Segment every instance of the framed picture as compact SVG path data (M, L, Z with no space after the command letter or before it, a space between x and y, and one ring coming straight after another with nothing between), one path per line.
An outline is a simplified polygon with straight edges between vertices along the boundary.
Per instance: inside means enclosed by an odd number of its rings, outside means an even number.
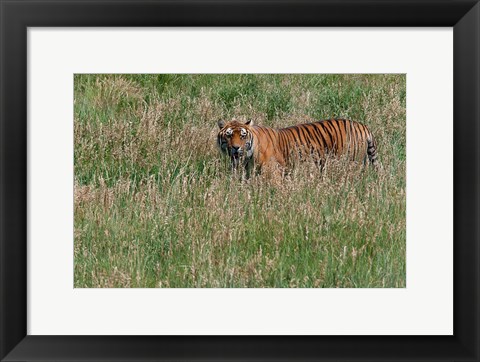
M367 1L235 2L103 1L1 1L2 16L1 119L1 310L0 357L2 361L35 360L447 360L478 361L478 221L479 42L480 6L476 1L436 1L371 3Z

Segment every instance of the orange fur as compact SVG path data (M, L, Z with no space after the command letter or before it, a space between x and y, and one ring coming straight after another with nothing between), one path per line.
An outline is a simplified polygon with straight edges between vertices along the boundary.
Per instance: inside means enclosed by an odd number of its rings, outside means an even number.
M217 141L221 151L227 154L231 157L233 167L237 168L240 164L250 170L253 166L263 167L276 164L284 167L288 167L297 160L311 158L322 163L328 154L338 155L347 153L352 160L361 157L368 158L373 165L376 161L376 145L372 134L366 126L360 123L343 119L332 119L317 122L301 124L285 128L277 129L253 125L251 121L244 123L233 121L226 123L219 121L220 130L217 137Z

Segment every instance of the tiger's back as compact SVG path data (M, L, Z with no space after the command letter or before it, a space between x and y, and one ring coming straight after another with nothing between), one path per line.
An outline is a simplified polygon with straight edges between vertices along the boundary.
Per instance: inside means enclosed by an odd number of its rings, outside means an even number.
M279 144L279 150L281 150L283 158L288 161L297 155L303 158L309 155L324 159L328 155L339 155L346 154L350 159L354 160L360 157L368 158L372 164L376 164L376 144L373 136L368 127L360 123L354 121L343 119L333 119L301 124L284 128L278 130Z

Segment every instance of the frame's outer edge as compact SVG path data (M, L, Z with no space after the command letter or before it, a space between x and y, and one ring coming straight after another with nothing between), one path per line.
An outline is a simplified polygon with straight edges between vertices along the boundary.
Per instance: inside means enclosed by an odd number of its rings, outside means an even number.
M27 159L26 155L27 149L26 94L27 50L26 27L20 15L11 10L11 3L0 2L1 18L1 66L0 97L1 101L0 126L0 241L1 248L0 311L0 359L26 336L27 328L27 280L26 276L27 260Z
M4 39L5 35L4 24L4 4L0 2L0 361L4 358L9 349L8 348L5 335L7 331L7 326L4 316L5 310L3 306L6 302L5 300L6 296L4 289L4 282L5 277L4 262L5 253L4 248L4 205L3 197L4 191L4 161L3 157L4 153L3 147L4 143L3 139L4 131L3 123L5 118L4 113L4 102L3 98L4 92L4 63L6 55L5 54L5 43Z
M480 344L479 335L479 318L480 314L479 293L480 270L479 263L479 250L480 196L479 192L480 184L480 56L480 3L478 3L454 26L454 150L454 240L462 240L462 243L454 243L454 265L456 273L454 275L454 335L470 352L478 361Z
M151 26L190 26L247 26L251 27L280 26L321 26L328 27L357 26L361 27L370 26L417 26L421 27L444 26L453 26L478 0L135 0L0 0L6 3L16 12L28 19L27 26L74 26L109 27L134 26L138 27Z
M0 360L10 361L33 360L90 360L94 359L155 360L193 360L260 359L335 360L356 359L373 360L386 359L405 360L414 356L419 360L433 360L478 361L479 273L478 235L479 197L479 116L480 6L474 0L388 1L339 1L283 0L278 7L275 2L263 0L257 4L251 1L166 1L102 0L98 1L0 0L1 63L0 68L0 337ZM455 45L455 119L465 125L455 129L454 142L460 151L454 154L455 185L455 236L467 240L463 245L455 245L455 269L460 271L455 277L455 337L407 337L403 338L375 337L311 338L295 339L266 338L262 339L221 337L214 338L108 337L26 336L27 307L26 300L27 181L26 64L26 26L314 26L452 26L456 23L454 37ZM339 351L344 342L351 343L352 352ZM432 352L436 346L442 349L433 357Z
M5 255L4 244L5 237L4 234L4 203L3 199L4 189L4 179L5 175L4 168L4 143L3 139L5 134L3 125L5 117L4 112L4 103L3 96L5 91L4 88L4 64L6 55L5 54L5 43L4 39L5 35L4 24L4 9L3 11L4 4L0 2L0 284L0 360L4 358L9 349L6 341L7 325L4 315L5 311L4 306L6 302L6 294L4 288L5 271L4 262Z

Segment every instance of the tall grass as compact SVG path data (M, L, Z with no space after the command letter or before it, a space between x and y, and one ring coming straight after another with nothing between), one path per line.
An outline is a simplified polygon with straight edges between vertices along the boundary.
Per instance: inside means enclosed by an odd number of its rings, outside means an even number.
M404 75L75 75L75 252L75 287L405 287L406 213L406 133L406 85ZM232 174L225 159L221 157L215 145L218 119L253 119L256 124L281 127L329 117L344 117L367 124L376 137L381 168L378 172L341 159L330 159L322 173L310 163L299 164L286 178L275 178L259 175L245 181Z

